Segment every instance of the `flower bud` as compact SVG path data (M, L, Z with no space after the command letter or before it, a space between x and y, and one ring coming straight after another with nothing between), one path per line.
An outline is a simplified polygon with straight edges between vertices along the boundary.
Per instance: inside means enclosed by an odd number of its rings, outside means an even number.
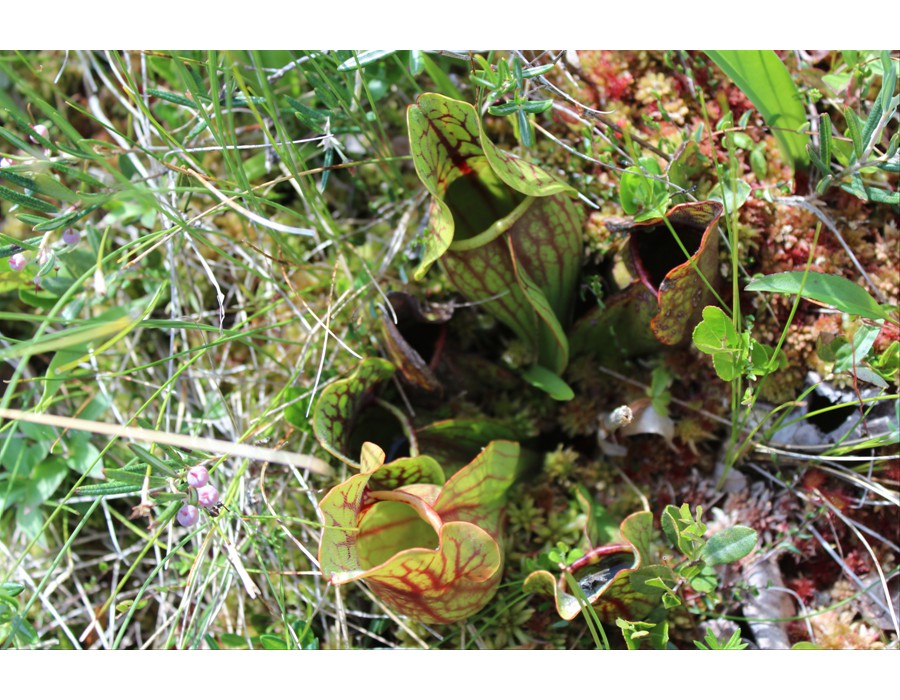
M49 129L45 126L41 124L37 124L32 126L33 131L37 134L45 139L47 139L49 135ZM33 136L29 136L29 140L33 143L38 143L38 140Z
M199 504L205 507L211 507L216 505L219 499L219 491L212 485L207 483L206 485L197 489L197 496Z
M26 266L27 262L25 255L22 253L17 253L9 258L9 265L12 270L17 271L21 271Z
M179 524L185 527L190 527L196 524L199 518L199 510L194 506L186 503L178 512L176 517Z
M208 471L204 466L195 466L188 471L186 477L188 485L191 487L199 489L207 484L209 476Z
M14 165L14 161L12 159L4 157L5 158L0 158L0 168L5 168L10 167Z
M80 240L80 233L71 228L67 228L62 235L62 239L65 244L69 246L74 246L78 244Z

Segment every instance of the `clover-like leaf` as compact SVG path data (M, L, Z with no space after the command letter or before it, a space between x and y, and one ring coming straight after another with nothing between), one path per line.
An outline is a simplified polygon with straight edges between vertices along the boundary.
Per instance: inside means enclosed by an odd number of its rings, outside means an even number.
M715 369L719 377L725 381L730 381L741 375L746 361L747 350L741 336L735 329L731 321L719 307L707 306L702 311L702 320L695 328L692 335L693 342L700 351L712 356Z

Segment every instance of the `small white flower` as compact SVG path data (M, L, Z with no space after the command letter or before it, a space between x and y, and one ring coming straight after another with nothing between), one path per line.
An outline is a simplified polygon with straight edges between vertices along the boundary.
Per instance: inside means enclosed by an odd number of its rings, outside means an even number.
M49 129L45 126L41 124L37 124L32 126L33 131L45 139L47 139L49 135ZM38 143L38 140L33 136L29 136L29 140L33 143Z

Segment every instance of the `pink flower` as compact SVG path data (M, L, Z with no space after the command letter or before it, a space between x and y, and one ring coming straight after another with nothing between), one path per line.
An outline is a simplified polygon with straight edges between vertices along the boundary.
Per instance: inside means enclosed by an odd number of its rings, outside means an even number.
M12 270L17 271L21 271L25 267L27 263L27 259L23 253L17 253L9 258L9 265Z
M219 502L219 491L209 483L197 489L197 496L199 504L205 507L213 507Z
M186 479L189 486L198 489L206 485L209 477L208 470L202 466L195 466L188 471Z
M14 165L14 161L12 159L3 157L5 158L0 158L0 168L5 168L10 167Z
M186 527L190 527L196 524L199 518L199 510L194 506L186 503L178 512L176 517L180 525Z
M62 235L62 239L65 244L69 246L74 246L78 244L80 240L80 233L71 228L67 228Z

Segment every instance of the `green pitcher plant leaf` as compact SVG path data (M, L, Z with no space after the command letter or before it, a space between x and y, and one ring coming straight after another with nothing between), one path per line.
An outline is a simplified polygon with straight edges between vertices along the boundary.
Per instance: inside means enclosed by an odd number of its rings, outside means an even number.
M445 473L451 473L459 470L477 456L485 445L495 440L517 441L522 437L512 428L502 421L483 417L477 418L457 418L438 421L416 430L416 435L421 452L435 458L442 466Z
M712 300L719 277L718 253L719 239L716 225L723 211L722 203L710 200L675 205L663 217L635 223L625 230L629 236L629 261L638 279L608 299L604 307L579 320L572 333L571 344L574 354L590 352L605 360L615 360L635 354L643 354L659 348L659 344L678 345L686 338L699 319L703 305Z
M365 445L361 471L332 489L320 503L325 524L318 557L325 577L336 586L359 580L366 581L375 595L396 612L426 623L448 623L462 620L478 612L490 601L499 586L503 560L500 545L502 507L515 475L519 449L517 442L493 441L466 467L443 483L440 468L429 457L405 458L384 464L384 452L372 444Z
M350 446L350 438L357 423L362 409L366 403L370 402L377 387L394 374L395 368L389 361L378 358L365 358L349 377L333 382L324 388L314 408L312 421L314 434L324 449L342 461L359 469L359 463L348 457Z
M663 565L648 564L653 518L651 512L643 511L631 515L623 521L620 530L623 543L606 545L594 549L561 570L558 574L543 570L533 572L525 579L524 590L530 593L540 593L553 596L558 613L564 620L573 620L581 611L580 597L585 597L602 622L611 624L618 618L637 620L644 619L659 605L664 591L658 587L648 585L648 581L659 578L667 582L673 581L671 569ZM582 596L573 595L568 589L567 578L575 579L580 587Z
M560 375L568 363L568 342L564 331L571 318L582 255L581 230L585 212L571 199L575 190L536 165L494 146L484 133L483 125L473 105L434 94L423 94L408 110L409 137L416 171L431 196L428 228L423 243L422 261L415 274L419 280L438 259L453 286L498 319L534 350L537 364Z
M570 348L573 356L591 354L603 363L620 363L632 358L648 354L660 348L660 344L651 331L650 322L658 311L656 295L638 281L609 298L602 307L597 307L577 321L570 335Z
M667 345L675 345L681 342L692 328L705 301L709 300L719 277L718 251L719 239L716 225L723 211L722 204L713 200L675 205L665 216L669 225L660 220L643 222L632 229L630 236L632 260L644 285L657 295L658 312L651 321L651 330L659 341Z

